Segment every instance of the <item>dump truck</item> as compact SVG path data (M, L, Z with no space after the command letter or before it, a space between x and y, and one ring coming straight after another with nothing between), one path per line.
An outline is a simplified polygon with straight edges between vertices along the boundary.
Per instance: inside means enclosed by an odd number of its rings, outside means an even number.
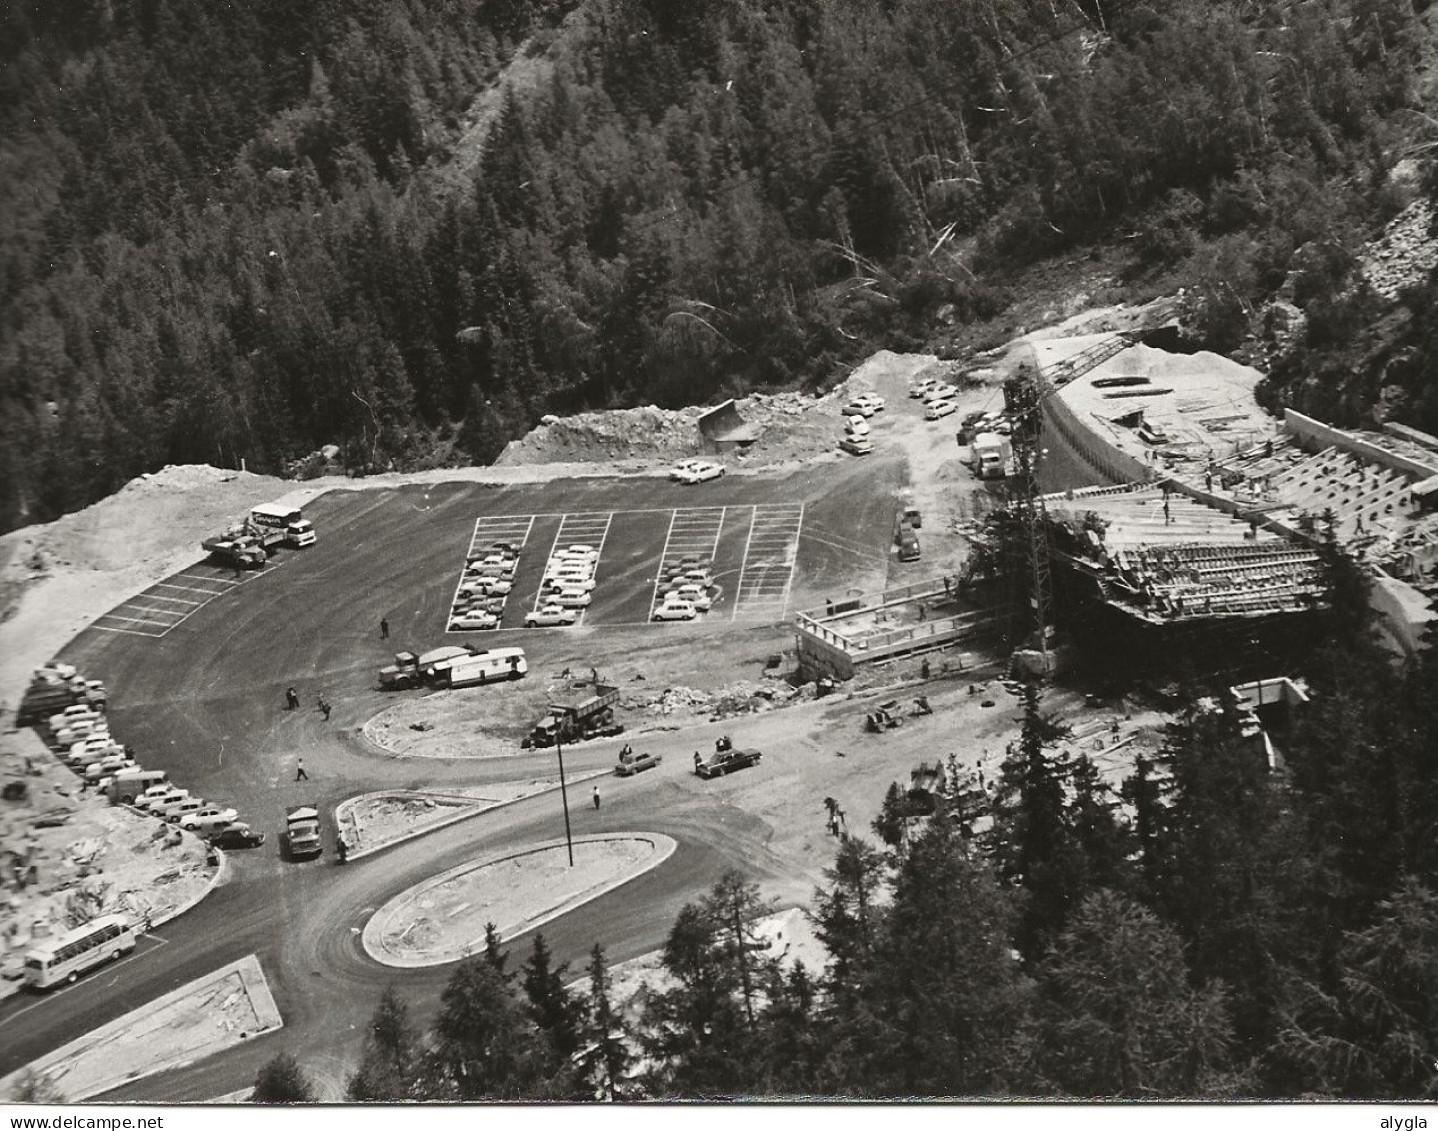
M36 670L16 712L15 723L19 727L45 721L56 712L77 704L88 705L102 712L106 702L106 692L103 682L85 679L72 666L65 664L52 664Z
M970 446L970 468L979 479L1002 479L1007 475L1012 457L1011 445L1008 437L996 433L986 432L975 436Z
M227 533L203 540L200 547L206 551L212 561L228 567L240 569L256 569L264 566L268 560L267 550L256 539L243 533Z
M613 707L620 697L620 689L595 683L592 693L568 702L549 703L547 716L539 722L523 743L524 748L553 746L558 742L571 742L621 732L613 723Z
M311 804L290 809L287 813L285 835L285 844L288 855L291 860L303 859L320 855L322 850L319 810Z

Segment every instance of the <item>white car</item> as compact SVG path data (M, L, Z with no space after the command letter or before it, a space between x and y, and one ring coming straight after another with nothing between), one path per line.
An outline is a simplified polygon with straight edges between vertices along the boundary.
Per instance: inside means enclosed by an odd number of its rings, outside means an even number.
M189 806L183 812L193 812L204 806L204 800L192 797L187 790L180 790L175 797L148 807L148 812L165 819L169 819L170 814L175 812L182 806Z
M850 454L859 455L868 454L873 451L873 445L868 437L855 437L846 435L839 443L839 447Z
M950 400L937 400L928 403L925 409L925 419L930 421L937 420L954 413L957 406Z
M499 619L494 614L482 609L475 609L460 613L452 617L449 626L450 630L464 631L493 629L498 627Z
M857 416L866 418L873 415L877 410L866 401L856 398L841 407L841 414L847 417Z
M873 393L865 393L853 398L854 403L859 404L867 404L873 412L883 411L886 403L883 397Z
M161 786L148 789L134 801L134 807L156 815L164 806L189 798L188 791L171 786Z
M592 592L595 587L595 582L592 578L562 574L545 579L542 588L547 591L552 592L568 589L574 589L584 592Z
M680 482L690 485L723 477L725 469L722 465L705 461L696 461Z
M94 783L105 777L112 775L124 769L136 768L138 763L122 755L114 755L84 766L83 776L87 781Z
M474 593L489 596L507 596L512 590L512 581L499 577L479 577L463 581L458 589L462 593Z
M698 611L693 605L686 602L667 600L653 611L653 619L658 621L679 620L693 620L697 615Z
M567 608L554 604L549 604L527 614L525 618L525 627L543 627L572 625L577 621L578 613L573 609Z
M683 482L690 473L697 467L703 465L706 461L695 459L687 459L679 462L669 471L669 480Z
M870 426L867 420L860 415L846 418L845 425L845 434L854 437L867 437L870 433Z
M914 399L923 399L927 397L934 388L941 383L935 378L929 378L910 386L909 396Z
M574 544L556 552L552 557L564 559L577 559L597 561L599 554L599 550L592 546L581 544Z
M81 721L93 721L101 717L101 713L87 705L78 704L68 707L63 711L49 716L48 725L52 731Z
M224 827L237 820L237 811L233 808L223 808L213 805L209 805L187 814L180 819L180 828L192 830L198 829L202 825L218 827Z
M124 752L124 747L107 737L84 740L74 743L63 757L67 764L74 766L82 766L106 756Z
M565 608L576 609L586 608L590 605L592 597L590 593L578 588L566 588L558 591L550 599L553 603Z
M167 822L178 825L185 817L198 812L206 807L206 803L202 799L192 798L167 807L162 815Z
M64 727L55 733L55 740L60 746L69 747L79 742L86 741L107 740L111 737L107 724L102 721L92 725L80 724Z
M666 603L674 603L681 602L691 604L698 612L708 612L712 605L712 599L704 588L696 584L686 584L673 591L666 599Z

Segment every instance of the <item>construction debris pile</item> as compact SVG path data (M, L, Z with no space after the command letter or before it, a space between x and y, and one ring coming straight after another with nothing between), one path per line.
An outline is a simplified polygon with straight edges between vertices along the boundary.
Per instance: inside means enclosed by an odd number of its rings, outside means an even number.
M669 687L657 694L625 696L621 704L624 709L662 717L677 714L705 715L714 720L759 712L813 698L816 686L811 683L796 688L781 680L771 679L759 681L744 681L711 691L682 686Z

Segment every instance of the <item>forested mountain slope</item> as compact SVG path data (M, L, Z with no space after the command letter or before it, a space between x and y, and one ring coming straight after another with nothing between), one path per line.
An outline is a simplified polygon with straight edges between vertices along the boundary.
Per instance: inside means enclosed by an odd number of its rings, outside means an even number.
M1015 267L1057 252L1114 240L1132 249L1132 280L1163 270L1193 283L1197 332L1223 348L1240 341L1254 303L1283 282L1300 247L1352 248L1402 202L1385 175L1425 128L1411 108L1427 32L1411 0L973 0L774 0L583 0L371 0L195 5L169 0L12 0L0 29L0 525L53 517L167 462L208 461L269 471L323 443L341 443L352 466L490 457L544 412L643 402L688 403L751 387L820 382L870 347L932 341L936 310L962 322L1001 310ZM1347 303L1340 266L1310 284L1300 303ZM493 89L518 49L527 68L523 95ZM473 129L477 96L502 103L489 131Z

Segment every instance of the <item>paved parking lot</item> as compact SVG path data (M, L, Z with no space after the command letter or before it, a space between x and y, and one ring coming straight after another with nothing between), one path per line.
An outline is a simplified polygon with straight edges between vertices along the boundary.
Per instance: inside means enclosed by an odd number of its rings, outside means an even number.
M263 569L246 571L222 568L206 562L201 562L155 584L96 619L92 627L107 632L161 638L210 602L230 591L256 580L283 564L283 559L273 559Z
M805 508L803 504L767 504L755 507L744 555L743 564L735 596L733 617L782 618L787 606Z
M575 624L614 626L674 623L651 621L656 604L664 598L659 586L665 568L690 557L710 565L716 585L713 606L705 617L728 619L779 619L786 611L805 508L798 503L479 516L468 548L472 556L498 541L507 541L522 550L511 590L500 619L500 629L523 629L525 615L546 602L539 589L546 566L555 553L571 545L590 545L599 551L591 603Z

